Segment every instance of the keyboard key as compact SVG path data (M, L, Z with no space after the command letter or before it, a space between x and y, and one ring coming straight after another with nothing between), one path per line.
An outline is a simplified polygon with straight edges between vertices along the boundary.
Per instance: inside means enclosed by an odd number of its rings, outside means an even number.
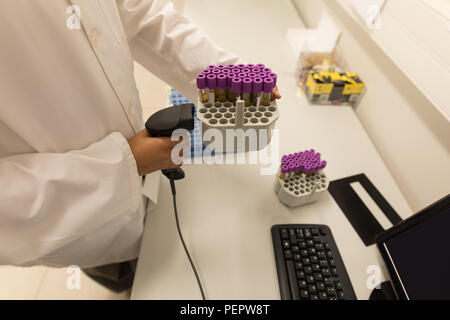
M294 267L295 265L295 269L300 270L302 270L304 267L302 263L300 262L295 262Z
M298 246L292 246L292 252L295 253L299 253L300 249Z
M327 268L323 268L322 271L322 275L326 277L328 277L332 274L330 274L330 270Z
M297 283L299 283L299 287L302 289L304 289L308 287L307 282L305 280L301 280Z
M315 236L314 238L313 236L313 241L317 244L323 243L322 242L322 241L320 237Z
M337 281L336 282L335 280L334 285L337 290L342 290L342 286L341 282Z
M345 296L343 291L342 290L338 290L338 295L337 295L340 301L341 300L345 300Z
M323 259L321 258L325 258L325 253L321 251L320 250L317 254L318 258Z
M291 245L290 247L290 242L288 240L284 240L282 243L283 248L286 249L290 249Z
M326 232L325 228L319 228L320 234L323 236L327 235L326 234Z
M314 276L316 281L322 281L323 279L323 275L320 273L315 273Z
M306 277L306 282L309 284L314 284L315 282L315 280L314 276L310 275L309 275L307 276Z
M326 260L322 259L319 261L319 265L322 267L327 267L328 265Z
M326 292L320 292L319 295L320 300L328 300L328 296L327 296Z
M298 279L300 279L300 280L305 278L305 274L304 271L297 271L297 272L296 274Z
M309 229L305 229L304 231L304 235L306 239L311 239L312 237L311 230Z
M326 286L333 286L333 282L331 278L329 277L324 277L324 282Z
M304 241L300 241L299 243L299 247L302 249L306 249L307 247L306 242Z
M284 252L286 260L287 258L288 260L293 258L292 253L290 250L285 250Z
M296 244L297 240L295 231L294 229L290 229L288 230L289 236L289 237L291 244Z
M331 269L331 275L334 277L338 277L338 273L336 268L334 267L332 268Z
M310 256L310 258L311 262L316 264L319 263L319 260L317 256Z
M310 255L315 255L317 253L315 249L316 248L309 248L308 251Z
M292 260L288 260L286 263L290 288L291 293L293 301L294 300L299 300L300 298L298 285L297 287L297 281L295 271L294 264Z
M317 228L312 228L312 233L314 236L318 236L319 234L319 229Z
M286 228L284 228L280 230L280 235L282 239L288 239L289 237L288 232Z
M308 288L309 292L312 293L317 293L318 291L316 285L310 285Z
M322 282L317 282L317 283L316 285L318 290L321 291L325 291L326 289L325 284Z
M327 252L326 250L326 254L327 258L332 258L333 256L332 257L332 253L329 249Z
M315 247L317 251L323 251L324 249L323 245L321 243L317 243Z
M336 292L334 288L335 287L327 287L326 292L327 290L327 295L330 296L336 296Z
M320 272L321 270L320 266L317 264L313 264L312 266L312 270L315 272Z
M294 260L299 261L301 261L302 258L300 254L294 254L293 256Z
M310 259L308 258L304 258L302 261L305 266L312 264L311 263Z
M308 247L313 247L315 245L313 240L308 240L307 239L306 244Z
M301 290L300 292L302 300L303 299L308 299L309 297L309 292L306 290Z
M305 266L304 269L305 274L312 274L313 272L311 267L309 266Z
M327 250L331 250L330 247L329 243L326 242L323 244L325 249Z
M297 235L297 236L299 239L303 239L304 238L304 234L302 229L296 229Z
M313 300L314 301L319 300L319 296L316 294L311 294L310 296L312 301Z

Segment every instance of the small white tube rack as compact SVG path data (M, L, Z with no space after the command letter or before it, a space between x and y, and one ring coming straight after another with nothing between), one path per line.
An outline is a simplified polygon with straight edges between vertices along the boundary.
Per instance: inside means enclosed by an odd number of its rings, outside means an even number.
M292 174L286 174L284 179L281 179L281 171L276 175L275 191L281 203L289 207L296 207L312 203L320 199L327 191L329 184L329 179L322 170L314 173L308 174L301 173L301 174L290 173Z

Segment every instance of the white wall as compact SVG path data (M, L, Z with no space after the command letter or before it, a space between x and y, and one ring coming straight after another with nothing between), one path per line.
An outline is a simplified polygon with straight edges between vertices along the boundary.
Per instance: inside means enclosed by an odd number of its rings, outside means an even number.
M363 28L342 3L335 0L293 0L303 20L308 27L315 27L322 11L326 9L343 31L337 50L345 55L347 63L353 71L359 74L366 83L368 90L356 112L413 210L417 211L450 192L450 126L448 121L405 70L395 63L388 52L372 37ZM424 72L423 77L439 77L439 74L430 75ZM397 39L396 46L404 45L403 39ZM444 90L441 95L449 95ZM424 61L416 61L418 65Z

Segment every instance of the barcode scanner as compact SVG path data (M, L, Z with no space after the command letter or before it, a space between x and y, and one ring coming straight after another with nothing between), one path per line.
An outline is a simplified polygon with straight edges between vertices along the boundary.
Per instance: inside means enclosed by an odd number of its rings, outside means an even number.
M155 137L170 137L175 130L180 129L184 129L190 132L194 130L194 104L181 104L183 105L172 106L159 111L152 115L146 122L145 126L150 136ZM182 180L185 176L184 171L180 168L176 168L174 169L170 169L162 170L162 173L170 180ZM172 192L175 192L174 187Z
M150 136L155 137L170 137L176 129L184 129L190 132L194 130L194 104L183 104L181 105L173 106L159 111L151 116L146 122L145 126ZM204 301L206 299L201 282L194 264L184 241L180 228L176 203L176 193L174 181L184 179L185 175L184 171L180 168L162 170L162 172L170 181L171 188L173 197L173 201L176 223L178 234L190 263L197 281L202 298Z

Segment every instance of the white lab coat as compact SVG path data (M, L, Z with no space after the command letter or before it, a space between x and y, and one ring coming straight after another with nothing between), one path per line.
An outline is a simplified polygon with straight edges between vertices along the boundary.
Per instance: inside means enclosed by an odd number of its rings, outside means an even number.
M158 0L16 0L0 2L0 243L0 264L25 265L43 264L56 266L75 265L89 267L137 258L142 232L147 200L142 195L142 179L138 175L135 161L126 140L143 128L141 107L133 75L133 59L191 99L196 99L194 77L205 65L221 63L237 63L239 58L213 45L204 33L174 10L170 2ZM81 30L70 30L66 25L69 15L66 11L69 5L77 5L81 10ZM158 173L146 178L150 190L157 191ZM156 202L154 191L149 200Z

